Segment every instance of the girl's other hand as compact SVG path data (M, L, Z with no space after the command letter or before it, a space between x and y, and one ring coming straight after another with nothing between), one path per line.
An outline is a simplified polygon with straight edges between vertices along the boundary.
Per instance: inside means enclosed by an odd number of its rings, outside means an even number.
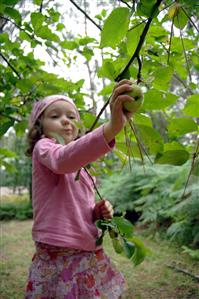
M113 217L113 213L114 213L112 205L109 201L104 199L105 200L102 200L96 203L94 209L94 221L101 219L111 219Z

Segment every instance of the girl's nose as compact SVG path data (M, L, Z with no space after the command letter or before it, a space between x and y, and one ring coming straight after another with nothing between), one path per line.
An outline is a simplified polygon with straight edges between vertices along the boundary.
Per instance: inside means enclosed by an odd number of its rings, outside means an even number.
M65 116L63 116L61 120L63 124L66 124L70 122L70 120Z

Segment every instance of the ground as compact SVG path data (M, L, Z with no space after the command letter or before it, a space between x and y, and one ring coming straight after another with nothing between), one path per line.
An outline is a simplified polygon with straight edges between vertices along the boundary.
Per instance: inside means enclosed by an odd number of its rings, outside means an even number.
M176 265L196 275L199 275L199 264L191 260L186 255L182 254L180 248L177 248L167 241L162 241L158 238L152 239L141 237L146 246L150 248L151 252L142 264L136 267L126 258L113 252L112 246L108 238L105 239L105 249L107 253L111 258L116 267L124 274L129 288L123 296L124 299L199 299L199 283L187 275L177 272L173 269L169 268L168 265ZM1 270L0 276L1 286L1 299L22 299L28 273L28 269L34 251L34 247L31 238L31 232L32 220L26 221L10 221L1 223Z

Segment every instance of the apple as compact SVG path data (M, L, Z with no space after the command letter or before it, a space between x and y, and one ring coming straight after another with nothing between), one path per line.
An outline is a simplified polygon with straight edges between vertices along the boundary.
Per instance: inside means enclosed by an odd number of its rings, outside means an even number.
M132 91L128 92L125 92L125 94L130 96L135 100L131 102L128 101L124 102L123 106L125 110L130 112L134 112L134 113L138 111L141 106L142 106L144 99L143 93L141 89L138 85L134 84L132 84Z

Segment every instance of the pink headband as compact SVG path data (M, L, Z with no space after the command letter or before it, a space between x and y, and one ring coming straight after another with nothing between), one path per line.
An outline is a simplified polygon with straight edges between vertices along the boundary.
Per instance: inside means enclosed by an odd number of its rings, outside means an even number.
M53 96L48 96L41 100L35 103L34 104L29 120L29 128L32 128L36 122L37 120L41 115L44 110L50 105L55 102L59 100L63 100L71 104L72 104L76 111L78 121L79 120L80 120L79 112L78 112L77 108L72 99L69 98L63 95L51 95Z

